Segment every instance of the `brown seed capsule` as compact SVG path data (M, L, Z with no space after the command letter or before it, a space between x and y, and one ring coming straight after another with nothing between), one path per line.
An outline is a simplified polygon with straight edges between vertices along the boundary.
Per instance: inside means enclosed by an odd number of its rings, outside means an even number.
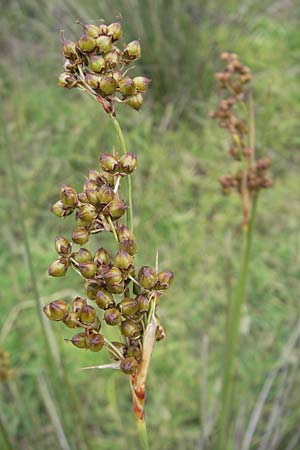
M131 41L133 42L128 43L123 53L123 58L128 61L130 61L135 60L141 57L141 49L140 42L137 40Z
M97 73L101 73L105 66L105 61L103 57L96 55L92 55L89 59L89 66L92 71ZM101 78L97 80L100 84Z
M77 82L76 78L71 74L68 72L64 72L60 74L58 78L58 86L63 87L70 89L76 86Z
M115 41L120 40L122 37L122 27L120 23L118 22L114 22L116 23L111 23L108 27L107 34L112 37L112 40Z
M122 294L124 292L125 286L124 281L121 282L117 284L113 284L107 283L107 289L108 289L110 293L115 294Z
M108 308L110 309L106 309L104 313L104 319L107 324L111 326L115 326L120 324L121 322L121 314L119 310L115 308Z
M120 368L125 374L132 375L135 373L138 367L138 363L136 359L133 357L127 357L120 361Z
M160 289L165 289L169 288L173 281L174 276L173 272L167 271L163 271L159 273L158 274L158 279L157 288Z
M89 233L87 229L82 226L76 227L72 234L72 239L75 243L80 244L85 244L89 239Z
M114 347L116 347L119 352L124 356L126 355L127 347L124 343L114 341L110 343L112 343ZM120 360L120 357L116 355L116 354L112 348L108 347L108 351L112 359L116 360L116 361Z
M127 208L127 206L124 201L123 201L119 199L115 199L111 201L108 206L108 211L110 215L113 220L119 219L125 212Z
M103 288L102 288L97 291L96 299L95 299L98 306L102 309L106 309L111 308L115 306L115 301L114 303L113 297L110 292L109 292Z
M136 254L137 249L134 240L128 239L124 239L119 242L120 247L125 250L128 254L132 256Z
M80 263L78 266L79 270L83 277L88 279L93 278L96 272L97 268L95 263L91 261L89 262Z
M119 268L122 269L127 269L130 265L132 263L132 259L133 259L124 249L120 248L115 257L114 261L114 265Z
M92 24L87 24L85 25L84 26L84 30L85 34L94 38L98 37L100 33L99 27Z
M97 189L95 188L93 189L88 189L85 191L88 201L91 205L96 206L99 204L99 198L98 194L99 194Z
M126 297L122 299L123 300L119 303L118 307L120 310L123 316L127 317L131 317L135 315L135 314L138 310L138 303L136 299Z
M125 102L132 108L136 110L139 110L141 107L143 103L143 97L141 93L136 93L138 94L126 97Z
M62 218L69 215L73 212L73 210L75 209L66 207L60 199L59 201L58 201L52 205L51 210L51 212L57 216L57 217Z
M65 238L60 236L57 236L55 239L55 248L58 254L61 255L68 255L71 251L72 247L70 242Z
M120 91L124 96L128 96L133 95L136 93L136 89L134 81L129 77L125 77L120 80L118 84L119 86Z
M136 297L136 300L138 304L138 310L140 313L144 313L148 311L150 302L149 298L144 294L141 294Z
M100 52L105 54L111 51L112 47L112 40L110 36L102 35L96 39L96 45Z
M114 191L113 191L112 187L107 184L105 184L101 186L98 193L98 198L100 203L103 204L107 204L111 202L114 199L115 195Z
M103 248L99 248L96 252L94 256L94 262L98 265L107 265L110 263L111 259L111 258L108 252Z
M126 226L122 224L120 224L117 231L120 242L121 241L125 239L127 239L134 240L134 236L132 231Z
M89 204L84 204L80 206L77 214L79 218L86 222L92 222L97 217L97 213L96 209L93 205Z
M113 69L121 62L121 54L120 50L115 47L112 48L114 49L104 55L105 62L108 67L108 68Z
M65 206L72 207L76 206L78 200L76 190L70 186L63 184L65 185L62 185L60 190L61 198L62 201Z
M165 338L166 337L166 333L164 328L160 323L157 327L156 332L156 341L159 341Z
M87 336L87 348L92 351L94 352L98 352L99 351L103 348L104 342L104 337L100 334L96 333L92 333Z
M87 282L85 286L86 293L88 298L91 300L96 300L97 294L99 290L100 289L98 284L93 282Z
M116 90L117 85L115 79L110 75L106 75L108 76L103 76L101 80L99 85L101 92L105 95L109 95L113 94Z
M73 60L77 58L76 47L76 43L72 41L68 40L65 40L63 43L63 53L66 58Z
M130 357L134 357L138 362L141 358L142 354L141 349L137 346L129 346L127 351L127 355Z
M141 285L146 289L150 289L152 288L156 285L157 281L157 276L153 270L148 266L143 266L140 270L138 274L138 280Z
M111 267L103 273L103 276L106 282L110 284L118 284L123 280L122 273L117 267Z
M83 263L88 262L93 260L92 253L91 255L90 251L84 248L80 248L77 252L73 254L73 257L77 263Z
M43 307L43 310L48 319L56 321L60 321L64 319L68 313L69 309L69 307L67 303L63 300L56 300Z
M79 314L83 307L87 305L87 300L81 297L78 296L74 298L72 302L72 306L73 312L74 312Z
M147 89L149 84L150 84L151 80L148 78L140 76L141 77L135 77L133 80L138 91L141 92L146 92Z
M77 334L73 336L71 340L72 344L78 348L84 349L82 348L87 348L87 344L86 333L84 332L80 332L82 333L77 333Z
M94 322L96 315L96 310L91 305L87 304L83 305L79 313L79 317L82 323L86 324L90 324Z
M80 326L78 322L78 313L72 311L70 312L69 312L63 321L63 322L67 327L72 328L77 328Z
M78 200L82 203L88 203L88 199L86 194L84 193L86 192L81 192L83 193L79 193L78 196Z
M119 163L121 167L122 172L129 174L133 172L136 168L137 164L137 158L135 153L131 152L129 152L122 156L122 157L119 161Z
M49 275L55 277L61 277L65 275L69 266L69 263L67 259L62 257L61 257L50 264L48 271Z
M118 162L116 158L111 154L107 153L102 153L100 156L100 163L103 170L110 173L115 173L118 169Z
M90 52L94 50L96 46L96 39L88 35L84 35L79 39L78 44L79 48L84 52Z
M126 320L121 323L121 332L123 336L130 338L136 338L141 335L142 331L142 327L140 323L137 323L130 320Z
M122 72L120 71L115 70L113 73L113 77L115 80L117 85L117 87L119 83L122 78Z
M106 35L108 33L108 29L107 25L106 25L103 23L102 22L99 26L100 35Z

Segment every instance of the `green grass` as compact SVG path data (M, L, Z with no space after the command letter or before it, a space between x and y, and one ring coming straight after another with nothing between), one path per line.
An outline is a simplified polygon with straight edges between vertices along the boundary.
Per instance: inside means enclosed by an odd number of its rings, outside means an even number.
M154 264L157 248L161 268L175 270L175 283L160 307L161 320L167 329L167 339L156 346L149 376L147 412L151 449L196 449L203 424L200 418L201 388L206 373L208 380L206 410L214 417L218 409L226 295L225 278L229 258L239 253L241 212L238 197L225 198L220 194L217 179L230 165L224 133L206 116L217 100L209 90L211 72L220 66L215 59L207 65L205 80L199 80L199 89L205 89L205 102L198 94L189 104L188 119L177 120L178 91L168 98L166 110L154 105L155 116L147 106L140 114L119 110L129 149L138 153L138 169L133 178L135 227L138 246L138 264ZM55 255L53 242L56 235L70 233L70 220L59 221L48 210L57 197L60 184L67 183L79 187L88 168L96 168L100 151L110 151L118 142L111 123L92 100L76 92L58 89L55 78L59 68L57 27L49 11L42 21L33 2L31 13L27 1L14 10L8 8L2 36L6 43L5 63L2 67L2 125L7 129L1 144L1 193L0 214L2 229L0 268L1 301L0 306L0 329L13 306L33 298L12 185L8 172L4 147L8 147L16 164L39 287L43 297L57 298L60 291L70 288L82 295L80 284L74 275L57 280L48 278L47 267ZM300 102L299 79L300 37L290 13L275 13L258 16L249 25L251 33L234 40L230 49L238 52L242 60L252 67L255 77L254 88L259 152L269 152L273 159L274 188L261 196L246 307L243 312L241 350L237 377L239 410L245 413L243 431L265 378L283 350L299 316L300 240L299 164L300 160L299 106ZM54 323L52 327L80 402L86 430L90 434L94 449L138 448L131 411L130 394L126 377L114 372L79 372L77 368L107 361L105 354L96 355L76 349L62 340L73 334ZM23 401L28 404L40 430L40 449L58 448L56 436L42 400L37 382L43 358L38 318L34 307L21 312L3 346L9 353L19 381ZM5 385L0 388L0 405L18 448L28 448L30 437ZM300 375L298 370L287 407L282 417L282 436L276 450L286 449L290 438L297 430L300 412L297 403ZM209 44L224 49L230 40L230 29L225 21L212 38L205 32ZM276 387L272 390L251 449L258 449L276 393ZM146 103L168 90L154 79L153 96L150 88ZM3 36L17 18L24 18L13 37ZM203 367L202 346L207 335L209 340L208 363ZM101 245L101 237L92 241L94 248ZM149 46L146 34L141 43ZM233 273L239 269L233 259ZM297 359L296 353L291 360L291 367Z

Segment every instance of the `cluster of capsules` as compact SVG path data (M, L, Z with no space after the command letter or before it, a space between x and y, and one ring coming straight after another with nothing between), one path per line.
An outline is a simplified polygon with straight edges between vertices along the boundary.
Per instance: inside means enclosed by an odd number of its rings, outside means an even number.
M220 177L220 183L224 194L227 194L234 190L241 194L244 188L248 191L249 195L263 188L268 188L272 186L272 181L267 172L271 164L270 156L266 156L261 159L255 159L255 149L250 146L249 131L246 121L249 113L246 104L247 90L247 86L252 79L252 75L249 68L240 62L236 54L224 52L221 56L226 65L223 71L215 73L215 77L219 84L219 88L224 94L216 109L209 114L212 118L217 119L220 127L226 129L230 136L231 142L229 152L233 159L241 162L241 168L234 174L230 173Z
M56 237L55 248L59 256L49 267L49 275L56 277L64 276L69 268L73 269L83 278L86 297L75 297L70 305L66 300L56 300L44 307L44 312L50 320L58 321L70 328L81 328L81 331L73 336L71 341L75 347L98 352L105 346L122 371L128 374L134 374L142 357L144 332L152 314L155 314L162 295L173 281L173 273L169 271L159 271L148 266L142 266L138 271L133 263L137 250L134 234L121 220L127 208L126 202L119 198L120 180L134 171L136 166L136 154L128 153L120 157L116 154L100 154L101 171L91 170L83 183L83 191L78 194L72 186L62 185L60 193L62 198L52 206L52 213L61 218L74 213L76 224L72 236L72 241L60 236ZM93 254L81 245L87 243L91 235L102 232L108 232L113 234L118 245L117 252L113 256L102 246ZM111 342L100 333L103 320L107 325L119 327L123 342ZM165 335L164 329L157 320L156 340L161 340ZM73 244L79 244L79 248L74 251Z
M68 89L75 88L86 91L97 100L108 114L115 115L115 101L123 103L136 110L139 110L143 103L143 95L146 91L150 82L148 78L142 76L138 76L131 78L128 74L129 69L133 67L129 65L141 57L141 49L140 42L137 40L117 46L118 42L122 37L122 27L120 22L115 22L108 25L101 23L99 26L91 24L87 24L83 26L84 33L78 41L65 40L63 34L63 53L66 59L64 67L64 72L60 74L58 82L59 85Z
M10 357L8 352L1 349L0 350L0 382L8 381L12 379L14 374L14 372L10 364Z

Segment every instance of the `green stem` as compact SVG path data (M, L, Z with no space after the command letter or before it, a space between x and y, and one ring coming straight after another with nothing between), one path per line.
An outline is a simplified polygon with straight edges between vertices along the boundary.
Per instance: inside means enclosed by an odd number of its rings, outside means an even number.
M2 420L1 414L0 416L0 434L3 445L5 446L3 450L14 450L14 448L12 444L8 435L6 427Z
M149 450L148 435L147 430L146 423L144 419L142 420L137 419L136 422L137 429L142 450Z
M131 177L129 174L127 177L128 198L128 202L127 219L128 226L133 232L133 218L132 197L132 190ZM123 133L119 123L115 116L111 116L115 129L116 130L123 154L127 153L126 145Z
M225 345L226 352L225 354L222 385L222 408L220 416L218 446L218 450L225 450L226 448L229 429L230 418L232 407L231 401L233 393L233 386L234 364L238 342L240 325L242 308L245 297L246 288L249 271L249 265L257 207L258 194L254 194L249 227L243 229L245 245L243 247L241 263L239 276L236 288L232 300L228 322L230 326L227 325L228 334Z

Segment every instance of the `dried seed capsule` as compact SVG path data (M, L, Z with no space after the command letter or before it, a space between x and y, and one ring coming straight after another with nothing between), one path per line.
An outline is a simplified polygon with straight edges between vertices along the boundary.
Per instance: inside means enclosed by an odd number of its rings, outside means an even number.
M108 29L107 25L106 25L103 23L102 22L99 26L100 35L106 35L108 33Z
M92 333L87 336L87 348L92 351L94 352L98 352L99 351L103 348L104 342L104 338L101 334L97 333Z
M77 82L76 78L71 74L68 72L64 72L60 74L58 78L58 86L63 87L70 89L76 86Z
M82 203L88 203L88 199L85 193L83 192L81 193L79 193L78 196L78 200Z
M146 289L150 289L152 288L156 285L157 281L157 276L153 270L148 266L143 266L140 270L138 274L138 280L141 285Z
M85 34L94 38L98 37L100 33L99 27L92 24L87 24L85 25L84 26L84 30Z
M43 310L48 319L52 320L59 321L63 320L68 313L69 309L69 307L67 303L63 300L56 300L43 307Z
M137 158L135 153L131 152L129 152L122 156L122 157L119 161L120 167L121 165L122 172L128 174L132 173L135 169L137 165Z
M105 61L103 57L96 55L92 55L89 60L89 65L90 69L94 72L99 73L104 69L105 65ZM98 81L99 81L100 84L101 79L101 77Z
M98 265L108 265L111 260L111 258L108 252L103 248L99 248L96 252L94 256L94 262Z
M140 77L135 77L133 80L138 91L140 92L144 92L147 90L148 86L149 85L151 81L150 79L145 77L139 76Z
M132 259L133 259L124 249L120 248L115 257L114 261L114 265L119 268L122 269L127 269L130 265L132 263Z
M157 288L160 289L165 289L169 288L173 281L174 276L173 272L169 271L163 271L159 273L158 274L158 279Z
M112 40L115 41L120 40L122 37L122 27L120 23L118 22L114 22L116 23L111 23L108 27L107 34L112 37Z
M73 257L77 263L83 263L88 262L93 260L92 253L91 255L90 251L84 248L80 248L76 253L74 253Z
M85 286L87 297L91 300L96 300L97 294L99 290L100 289L98 284L93 282L87 282Z
M97 268L95 263L91 261L90 262L86 262L82 263L79 264L78 267L83 277L88 279L93 278L96 272Z
M89 328L95 331L99 332L99 331L101 328L101 324L100 319L96 315L94 322L90 324Z
M134 314L138 311L138 303L136 299L126 297L119 303L118 307L123 315L126 317L130 317L135 315Z
M77 214L79 218L86 222L92 222L97 217L97 213L96 209L93 205L89 204L84 204L80 206Z
M141 49L140 42L137 40L135 40L131 42L127 44L127 45L123 52L123 58L128 61L136 60L137 59L141 57Z
M101 204L107 204L113 200L115 196L115 194L112 188L112 187L107 184L105 184L101 186L98 192L98 199Z
M99 194L97 189L93 188L95 189L88 189L85 191L88 201L91 205L96 206L99 204L99 198L98 194Z
M141 349L137 346L129 346L127 351L127 355L130 357L132 357L138 361L141 359L142 354Z
M60 190L61 198L62 201L65 206L72 207L76 206L78 200L76 190L70 186L63 184L65 185L62 185Z
M73 212L74 209L69 207L66 207L62 201L60 200L58 201L52 205L51 210L51 212L57 216L57 217L62 218L69 215Z
M77 328L80 326L78 322L78 315L76 312L72 312L72 311L68 313L66 317L63 321L63 322L67 327L72 328Z
M138 367L138 363L134 357L127 357L120 361L120 368L125 374L132 375L135 373Z
M116 347L119 352L124 356L125 356L127 351L127 347L124 343L120 342L116 342L114 341L110 343L112 343L114 347ZM116 355L113 349L109 347L108 346L108 351L112 359L116 360L116 361L120 360L120 357Z
M121 241L125 239L127 239L134 240L134 236L132 231L126 226L122 224L120 224L117 231L118 233L119 240Z
M112 69L114 69L121 61L121 54L120 50L115 47L112 50L104 55L105 62L108 67Z
M71 251L72 247L70 242L65 238L60 236L57 236L55 239L55 248L58 254L61 255L68 255Z
M138 310L140 313L144 313L148 311L150 302L149 298L144 294L141 294L136 297L136 300L138 304Z
M89 233L87 229L82 226L76 227L72 234L72 239L75 243L80 244L85 244L89 239Z
M157 327L156 332L156 341L159 341L165 338L166 337L166 333L164 328L160 323Z
M122 273L117 267L111 267L103 273L103 276L106 282L110 284L118 284L123 280Z
M96 45L100 51L100 52L105 54L111 51L112 47L112 42L111 37L104 35L100 35L96 40Z
M108 76L103 76L100 82L99 86L101 90L101 92L105 95L109 95L113 94L116 90L117 87L115 79L110 75L106 75Z
M83 307L87 305L87 300L81 297L78 296L74 298L72 302L72 306L73 312L79 313L82 309Z
M78 44L79 48L84 52L90 52L94 50L96 46L96 39L88 35L84 35L79 39Z
M55 277L61 277L65 275L69 266L69 263L67 259L62 257L61 257L50 264L48 271L49 275Z
M84 332L80 332L82 333L77 333L77 334L73 336L71 340L72 344L78 348L84 349L82 348L87 348L87 344L86 333Z
M122 78L122 72L120 71L116 71L116 69L113 73L113 77L115 80L117 85L117 87L119 83Z
M63 43L63 53L66 58L73 60L77 58L76 47L76 43L72 41L68 40L65 40Z
M119 82L119 87L120 91L124 96L128 96L133 95L136 93L136 87L134 81L129 77L124 77L126 78L122 78Z
M124 281L121 282L117 284L109 284L108 282L107 286L108 290L113 294L122 294L124 292L125 286Z
M96 310L91 305L87 304L83 305L79 313L79 317L82 323L86 324L90 324L94 322L96 315Z
M141 107L143 103L143 97L141 93L136 93L138 94L126 97L125 102L132 108L136 110L139 110Z
M130 320L126 320L121 323L121 332L123 336L130 338L137 338L142 332L142 327L140 323L137 323Z
M115 306L115 301L114 303L113 297L110 292L102 288L97 291L96 299L95 299L98 306L102 309L107 309Z
M119 310L115 308L108 308L110 309L106 309L104 313L104 319L107 324L111 326L115 326L120 324L121 322L121 314Z
M100 163L103 170L110 173L115 173L118 169L118 162L116 158L111 154L106 153L102 153L100 156Z
M108 206L108 211L110 215L113 220L119 219L125 212L127 208L127 206L124 201L123 201L119 199L115 199L111 201Z
M134 240L128 239L124 239L119 242L121 248L123 249L132 256L135 255L137 250L136 245Z

